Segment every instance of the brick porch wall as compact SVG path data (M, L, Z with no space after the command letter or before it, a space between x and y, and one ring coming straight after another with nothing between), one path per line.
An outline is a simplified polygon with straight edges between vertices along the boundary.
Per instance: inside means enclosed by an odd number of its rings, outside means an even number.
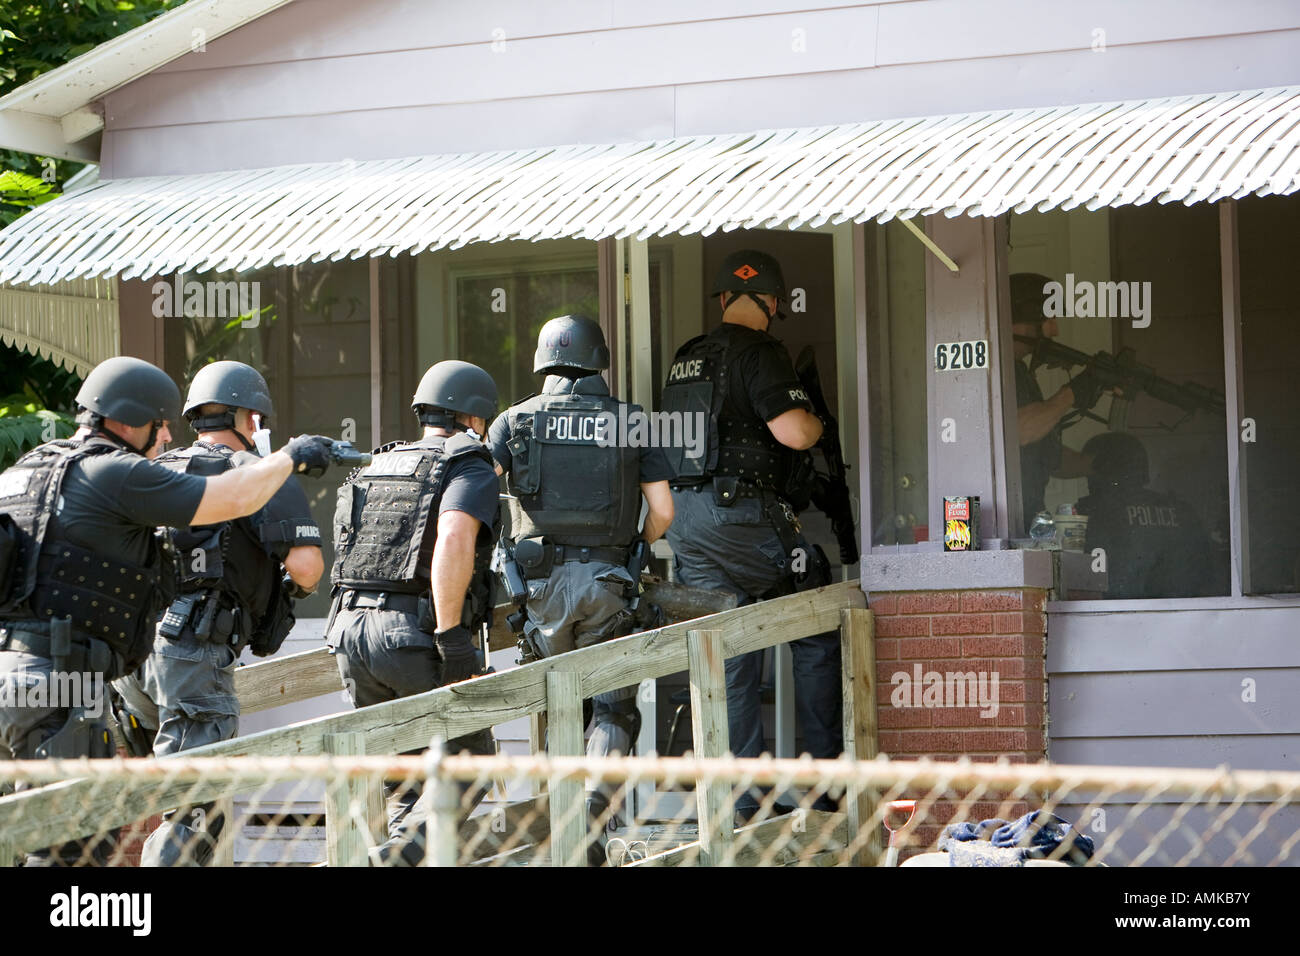
M892 758L926 757L949 761L965 755L974 761L994 761L1003 757L1014 763L1038 762L1046 758L1045 590L1033 588L872 593L867 601L875 616L879 749ZM973 706L896 706L891 699L896 689L895 674L905 674L913 680L917 663L923 673L973 672L998 675L997 715L981 716L981 707ZM910 844L924 846L933 843L958 804L941 799L928 812L926 825L915 828ZM1024 800L1008 805L983 800L969 808L967 819L998 817L1013 819L1030 810ZM906 797L924 798L926 794L908 792Z

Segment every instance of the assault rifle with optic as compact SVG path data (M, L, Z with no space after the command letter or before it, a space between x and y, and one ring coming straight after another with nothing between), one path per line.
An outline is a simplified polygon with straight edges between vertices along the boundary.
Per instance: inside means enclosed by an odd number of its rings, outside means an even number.
M1224 396L1210 388L1193 382L1176 383L1157 375L1151 367L1139 363L1133 348L1124 348L1114 355L1102 350L1092 356L1045 337L1016 336L1016 340L1033 346L1030 371L1041 367L1069 369L1080 367L1091 371L1101 388L1116 390L1120 399L1131 400L1141 391L1159 401L1179 409L1185 414L1174 425L1162 426L1172 431L1200 411L1222 414L1226 411ZM1061 423L1068 426L1083 416L1107 424L1114 424L1084 409L1074 419Z

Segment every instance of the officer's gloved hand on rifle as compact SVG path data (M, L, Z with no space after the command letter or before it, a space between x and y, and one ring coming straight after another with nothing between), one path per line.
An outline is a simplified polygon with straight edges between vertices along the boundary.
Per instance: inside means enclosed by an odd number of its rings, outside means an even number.
M371 454L357 450L350 442L332 440L325 436L314 435L296 437L286 444L283 450L293 459L296 471L311 477L321 477L330 465L363 466L370 464Z
M435 645L443 661L442 681L444 685L469 679L484 671L480 654L474 647L470 631L465 626L458 626L445 631L435 632L434 637Z
M321 477L333 462L333 441L326 436L314 435L305 435L293 438L281 449L293 460L295 472L302 473L310 477Z
M1104 386L1099 377L1092 367L1088 366L1068 382L1073 395L1073 406L1082 411L1090 410L1099 400Z

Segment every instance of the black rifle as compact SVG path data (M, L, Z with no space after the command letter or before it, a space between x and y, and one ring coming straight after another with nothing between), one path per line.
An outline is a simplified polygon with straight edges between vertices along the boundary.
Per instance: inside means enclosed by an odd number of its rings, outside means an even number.
M1118 389L1122 398L1130 400L1142 391L1159 401L1176 407L1185 413L1183 418L1167 429L1173 430L1200 411L1223 414L1226 406L1223 395L1205 386L1190 382L1179 384L1159 376L1151 367L1138 363L1135 350L1126 347L1114 355L1103 350L1091 355L1045 337L1015 336L1016 340L1034 346L1030 364L1031 371L1040 366L1068 369L1079 367L1089 369L1102 389ZM1086 410L1079 414L1107 424L1104 419Z
M841 565L857 564L859 556L856 532L847 480L847 469L839 439L838 424L825 399L812 347L807 345L800 353L795 365L797 374L817 414L822 420L824 428L819 444L827 464L828 475L817 475L814 481L812 500L815 506L829 518L839 546Z

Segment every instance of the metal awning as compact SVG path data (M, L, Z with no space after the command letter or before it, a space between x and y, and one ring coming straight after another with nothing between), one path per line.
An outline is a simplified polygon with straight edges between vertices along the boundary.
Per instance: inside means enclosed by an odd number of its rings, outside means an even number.
M226 271L460 247L475 242L715 233L740 228L783 228L936 214L990 216L1019 211L1215 200L1300 190L1300 86L1111 103L1013 110L623 144L582 145L105 181L40 207L0 234L0 281L42 283L91 276L151 277L179 271Z

